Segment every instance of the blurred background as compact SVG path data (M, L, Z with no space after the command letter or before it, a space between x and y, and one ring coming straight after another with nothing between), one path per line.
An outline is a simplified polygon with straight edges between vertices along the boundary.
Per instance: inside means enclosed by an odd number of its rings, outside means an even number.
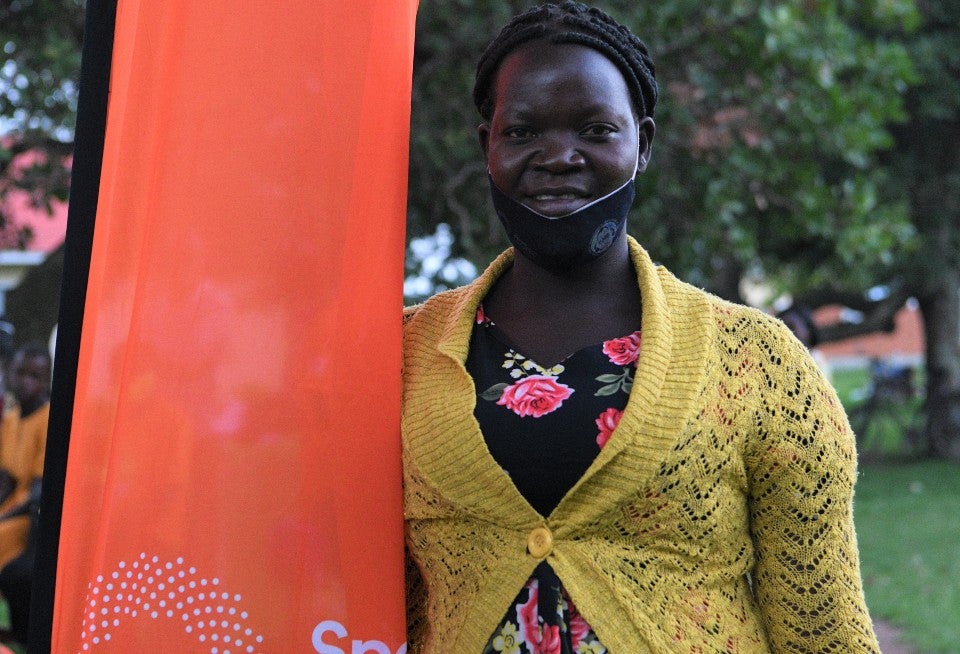
M960 376L960 1L950 0L670 0L650 4L621 0L596 2L643 38L656 62L661 94L655 117L658 126L651 165L640 178L629 230L657 259L682 278L730 300L744 302L781 316L808 345L837 389L858 435L861 464L855 507L867 599L888 653L960 653ZM83 24L81 0L0 0L0 349L5 356L18 344L51 340L56 325ZM497 28L530 3L498 0L421 0L417 26L410 161L406 301L414 304L438 290L468 282L507 244L491 206L475 130L478 120L470 98L475 62Z

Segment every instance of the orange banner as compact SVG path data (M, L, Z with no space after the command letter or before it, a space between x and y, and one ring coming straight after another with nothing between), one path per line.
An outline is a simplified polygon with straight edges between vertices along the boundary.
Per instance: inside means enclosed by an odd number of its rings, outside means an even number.
M408 135L415 0L298 0L280 4L119 0L101 183L81 343L62 519L53 634L54 652L297 652L394 654L405 651L399 445L400 324Z

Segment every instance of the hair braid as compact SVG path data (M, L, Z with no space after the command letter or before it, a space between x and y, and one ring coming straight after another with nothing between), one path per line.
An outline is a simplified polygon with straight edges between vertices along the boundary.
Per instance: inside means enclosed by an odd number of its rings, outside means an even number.
M483 118L489 120L493 109L492 86L497 70L505 57L524 43L542 39L555 44L577 44L592 48L606 56L616 65L623 75L640 116L653 116L658 94L654 64L644 43L628 29L601 10L568 0L559 4L543 4L515 16L489 45L478 62L473 95L475 105Z

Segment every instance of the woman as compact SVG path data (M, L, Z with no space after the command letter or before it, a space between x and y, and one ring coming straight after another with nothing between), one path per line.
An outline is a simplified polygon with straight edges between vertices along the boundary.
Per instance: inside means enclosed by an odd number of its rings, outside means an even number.
M510 21L479 62L474 98L483 120L479 130L495 206L513 245L471 285L438 295L405 313L403 426L410 652L526 652L878 652L862 593L850 507L856 459L848 424L839 403L800 343L774 318L705 294L658 267L624 229L635 177L650 161L657 90L653 64L640 41L603 12L569 2L536 8Z

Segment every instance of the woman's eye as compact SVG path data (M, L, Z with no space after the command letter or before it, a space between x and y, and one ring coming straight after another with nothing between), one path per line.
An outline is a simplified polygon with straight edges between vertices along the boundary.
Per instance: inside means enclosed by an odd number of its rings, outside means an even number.
M616 131L612 126L604 124L589 125L582 133L586 136L598 137L602 136L606 136Z
M515 128L510 128L505 131L505 135L510 138L520 139L529 138L533 136L534 134L533 130L525 127L513 127Z

